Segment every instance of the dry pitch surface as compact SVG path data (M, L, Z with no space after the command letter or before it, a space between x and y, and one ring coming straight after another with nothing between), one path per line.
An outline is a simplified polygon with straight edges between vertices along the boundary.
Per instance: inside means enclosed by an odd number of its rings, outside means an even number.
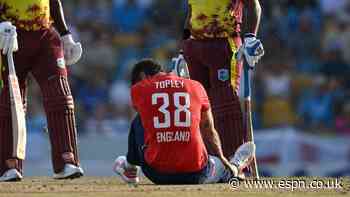
M142 196L163 197L165 196L188 197L236 196L242 197L259 196L265 197L286 196L350 196L350 178L344 178L341 179L343 189L335 190L325 189L321 190L299 189L293 192L287 189L277 189L273 190L263 189L247 189L242 186L238 189L234 190L227 184L204 185L170 186L160 186L154 185L147 181L143 181L140 185L136 186L128 185L124 184L115 177L86 177L74 180L66 180L58 181L45 177L27 177L22 182L16 183L0 183L0 197L84 197L115 197L119 196L136 197ZM304 178L309 181L314 178ZM275 178L274 180L279 180L282 178Z

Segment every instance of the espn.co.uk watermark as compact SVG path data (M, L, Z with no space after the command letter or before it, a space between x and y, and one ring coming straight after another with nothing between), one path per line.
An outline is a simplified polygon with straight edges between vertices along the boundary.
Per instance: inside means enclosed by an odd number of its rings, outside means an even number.
M232 178L229 182L229 184L232 190L245 189L250 189L255 190L253 189L264 190L284 190L288 191L301 190L342 190L343 188L341 179L309 179L311 180L303 179L265 179L254 180L252 179L240 180L236 178Z

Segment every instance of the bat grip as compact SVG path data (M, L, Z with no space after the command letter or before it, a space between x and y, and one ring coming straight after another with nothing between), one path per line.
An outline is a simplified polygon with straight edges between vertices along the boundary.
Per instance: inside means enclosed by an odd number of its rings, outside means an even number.
M11 75L16 74L14 64L13 53L11 52L7 54L8 66L9 71L9 75Z
M243 68L244 74L243 72L244 82L244 98L247 99L251 97L251 87L250 72L249 74L250 68L245 59L244 52L244 50L242 46L235 54L237 61L242 61L243 63Z

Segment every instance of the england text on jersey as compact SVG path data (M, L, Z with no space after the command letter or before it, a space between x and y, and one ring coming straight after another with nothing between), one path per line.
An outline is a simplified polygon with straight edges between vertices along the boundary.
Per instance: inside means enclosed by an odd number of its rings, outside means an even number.
M156 132L157 140L158 143L178 142L189 142L190 140L190 132L188 131L179 131L173 132L167 131L165 132Z

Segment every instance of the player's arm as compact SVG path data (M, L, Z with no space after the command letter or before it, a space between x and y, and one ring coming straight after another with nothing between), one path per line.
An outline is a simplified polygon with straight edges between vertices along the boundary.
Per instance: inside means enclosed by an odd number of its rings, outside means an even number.
M259 0L246 0L245 7L246 12L247 10L245 25L245 33L250 33L256 35L258 31L260 23L262 10Z
M190 3L189 5L188 0L187 1L187 11L184 27L183 36L183 40L189 39L191 35L190 28L190 22L192 9Z
M77 63L81 57L82 53L82 49L81 44L74 41L72 36L68 28L65 20L64 13L62 5L61 0L50 0L50 14L53 20L53 25L60 35L63 43L64 52L65 60L67 65L71 65Z
M200 127L201 132L204 140L209 143L210 146L213 147L214 154L220 158L220 159L226 167L228 169L234 174L236 173L235 167L231 164L229 162L223 153L222 148L221 142L218 134L214 126L214 123L213 116L210 108L207 110L202 112L201 116Z
M261 16L261 6L259 2L259 0L246 0L244 4L246 13L245 16L245 26L244 43L243 47L244 51L244 55L250 68L254 68L255 66L264 54L264 49L262 43L259 39L256 38L257 33L259 28Z
M212 145L214 149L214 154L221 158L222 157L224 157L223 154L221 142L218 134L214 126L214 123L213 116L210 108L209 110L202 112L201 116L200 127L203 138L211 144L209 145Z
M59 0L50 0L50 13L52 18L54 22L54 24L53 24L55 28L59 33L62 36L64 36L70 33L66 24L64 13L61 1Z

